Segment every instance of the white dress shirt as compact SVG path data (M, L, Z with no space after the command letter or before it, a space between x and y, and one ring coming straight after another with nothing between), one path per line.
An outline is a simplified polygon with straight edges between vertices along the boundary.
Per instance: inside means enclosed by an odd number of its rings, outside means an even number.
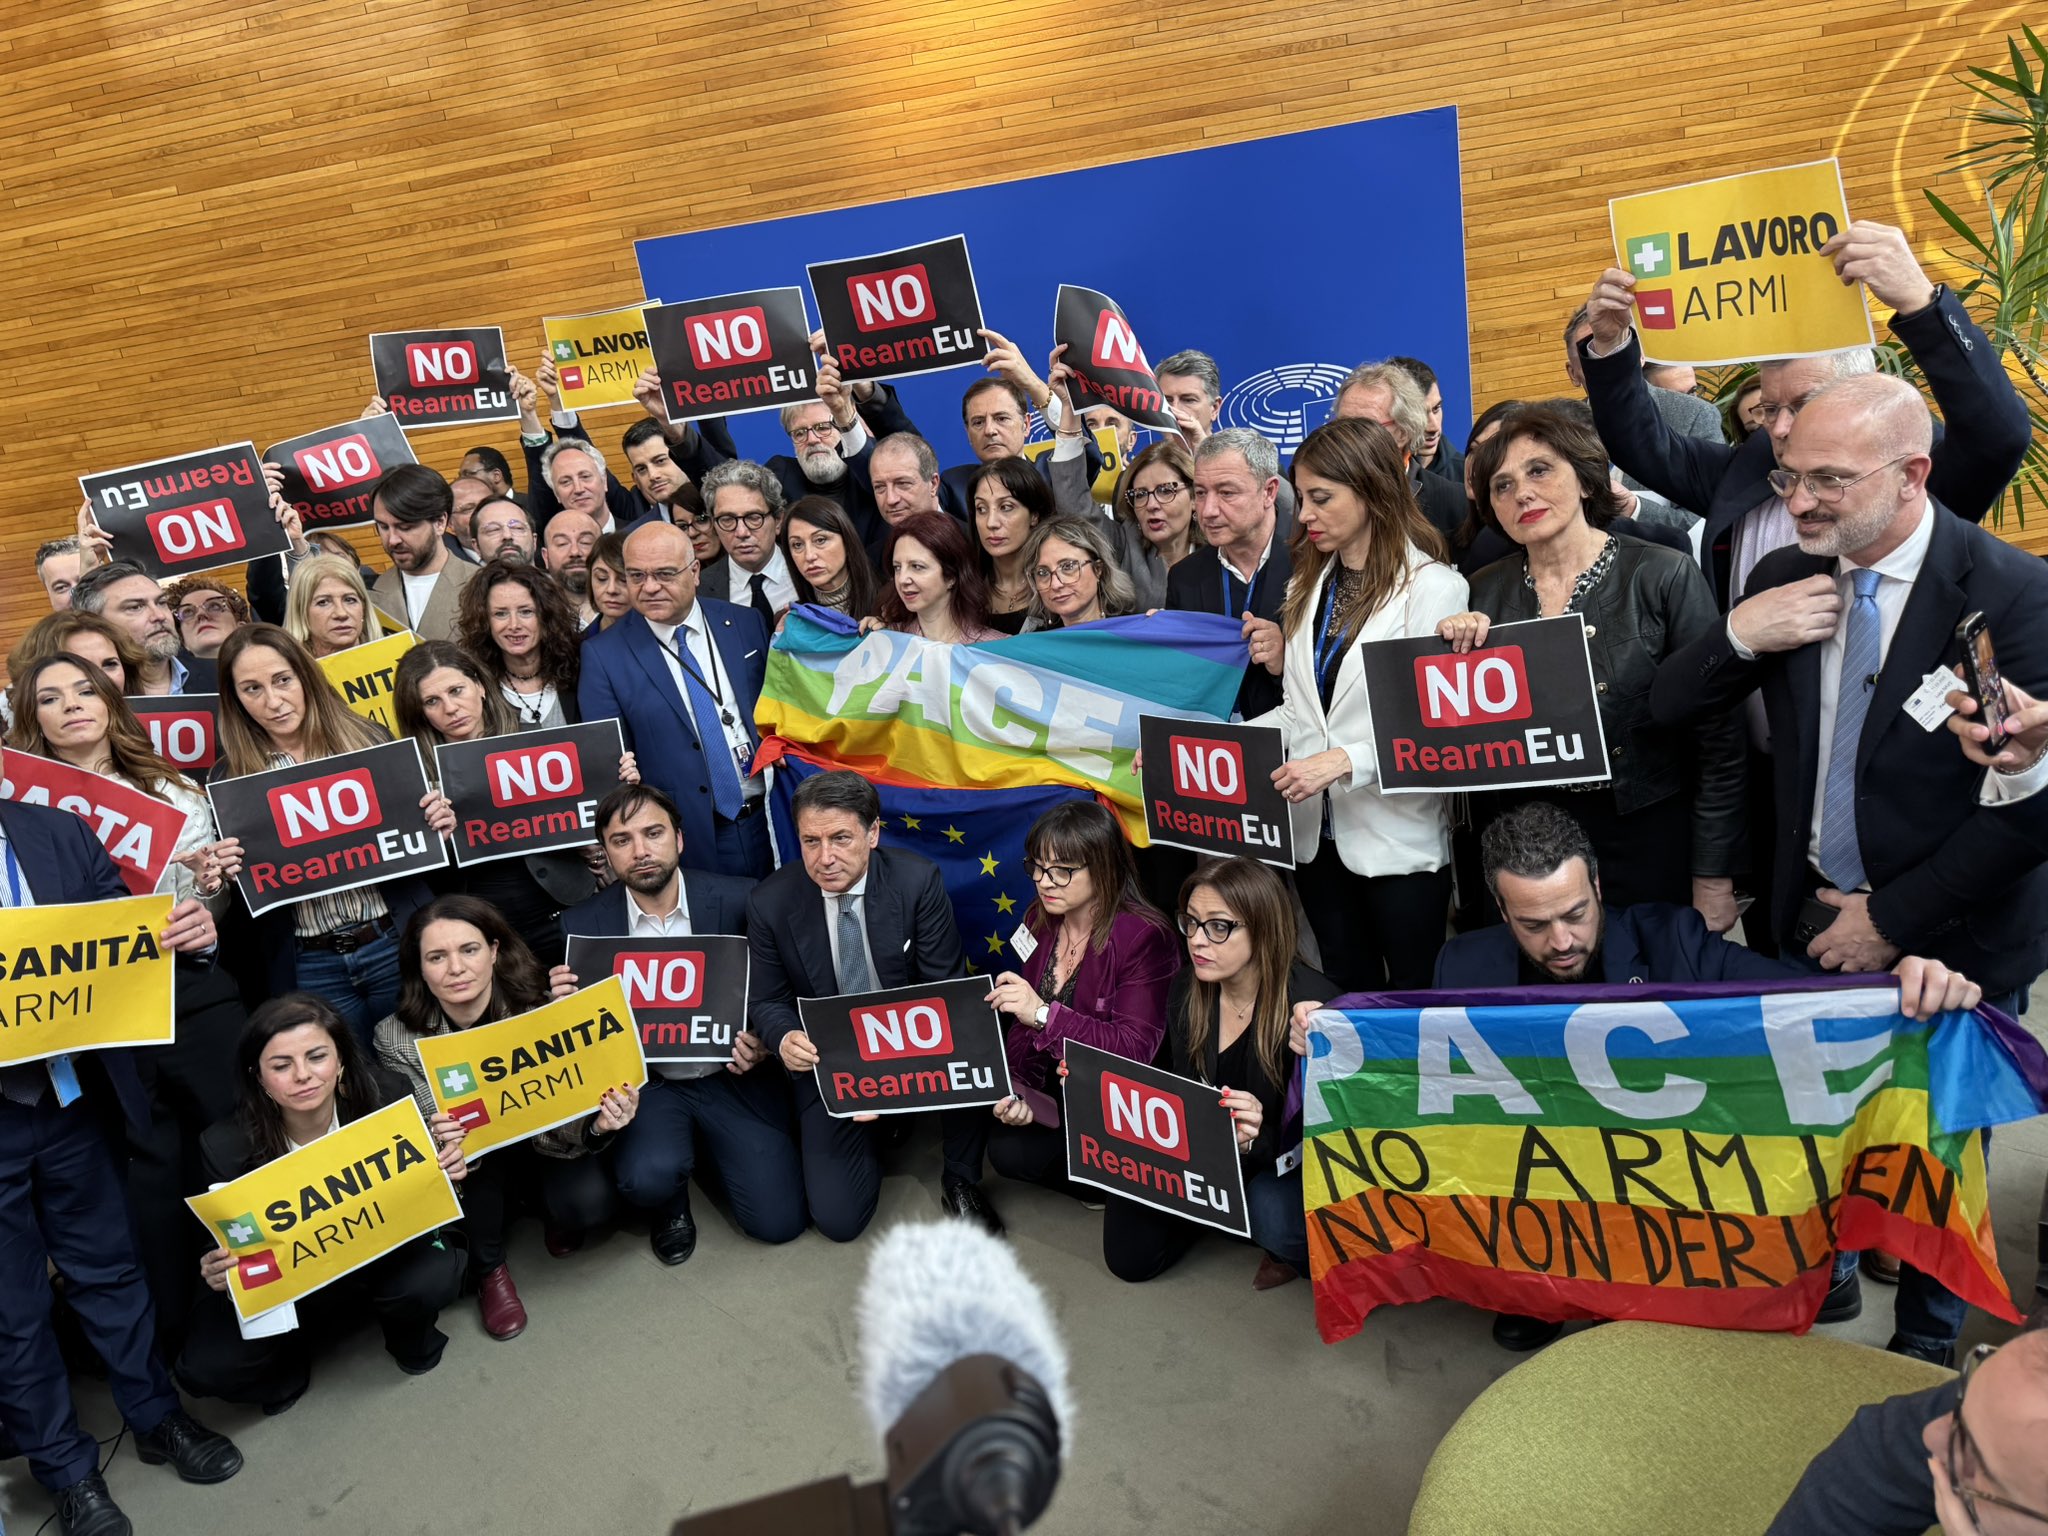
M788 608L797 598L788 565L779 544L771 549L770 558L759 574L766 576L765 591L772 606L779 612ZM754 574L745 570L729 557L726 562L729 585L728 600L738 605L752 607L751 581Z
M835 979L840 973L840 951L839 918L842 905L853 903L871 987L879 987L880 983L874 963L874 950L868 931L865 892L869 875L865 872L846 892L835 895L820 891L826 910L826 929L831 952Z
M699 678L711 686L714 697L723 694L722 714L732 722L723 726L727 749L737 762L751 762L755 745L735 684L704 627L703 609L695 603L679 625L650 622L647 627L661 645L668 668L687 708L692 704L691 686L676 649L676 635L680 629ZM761 775L741 773L741 788L746 799L757 799L765 792ZM694 727L696 716L692 707L689 714Z
M641 903L639 893L629 889L626 894L629 916L628 937L676 937L691 936L692 930L685 883L679 871L676 877L676 902L668 912L659 914L648 911Z

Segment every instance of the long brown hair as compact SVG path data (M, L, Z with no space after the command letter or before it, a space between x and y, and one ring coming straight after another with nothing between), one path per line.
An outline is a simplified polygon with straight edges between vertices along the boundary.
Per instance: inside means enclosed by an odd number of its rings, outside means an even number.
M70 640L82 632L105 638L112 646L124 670L123 689L133 688L149 659L127 632L99 615L72 610L46 614L31 627L6 659L10 678L20 679L32 663L70 649Z
M1133 852L1118 817L1095 799L1078 799L1057 805L1040 816L1026 836L1026 858L1041 863L1070 863L1080 865L1090 876L1095 909L1087 947L1098 951L1106 944L1116 915L1129 911L1165 928L1166 920L1145 896L1138 879ZM1053 922L1036 895L1026 915L1032 926L1043 931Z
M580 636L576 613L552 575L529 564L495 559L481 568L463 590L459 601L456 639L490 675L493 693L504 679L503 654L492 635L490 621L491 594L498 585L516 585L532 598L536 612L540 674L564 699L574 699L580 675Z
M367 1053L330 1003L315 994L295 992L265 1001L250 1015L237 1045L237 1117L261 1163L269 1161L291 1150L279 1106L262 1087L261 1064L266 1049L278 1035L303 1026L318 1027L327 1034L337 1055L339 1073L335 1085L336 1112L344 1125L383 1106Z
M426 677L439 668L453 669L476 684L483 700L485 736L499 736L512 732L511 710L481 663L468 652L452 642L428 640L412 646L400 660L394 672L393 695L394 714L400 733L417 741L430 771L434 761L433 749L449 740L428 721L419 696Z
M1183 883L1177 896L1179 913L1185 913L1196 890L1207 886L1245 927L1252 949L1249 966L1258 983L1250 1021L1253 1049L1269 1083L1283 1084L1290 1011L1289 982L1299 938L1293 906L1283 882L1270 867L1253 859L1235 857L1203 861ZM1210 1019L1219 1012L1221 986L1195 978L1189 988L1182 1018L1190 1059L1206 1077L1214 1068L1209 1041Z
M59 758L42 728L35 696L41 676L59 663L79 669L107 713L106 745L113 772L144 793L157 794L164 785L192 791L196 787L155 750L152 740L105 672L69 651L61 651L33 663L14 683L14 720L6 738L8 747L53 760Z
M879 596L876 577L854 525L845 510L832 498L809 494L793 503L784 515L778 538L798 602L823 605L824 600L799 569L790 548L793 524L798 521L840 537L845 556L842 612L857 620L877 615Z
M352 712L307 648L280 626L260 623L235 630L225 641L218 656L220 741L222 764L215 769L215 777L235 777L269 770L275 749L267 732L249 716L234 681L234 669L242 655L252 648L267 647L276 651L299 680L305 705L304 736L308 761L377 745L390 738L381 726Z
M1309 434L1297 451L1289 474L1292 483L1303 470L1346 487L1361 500L1371 532L1361 584L1334 616L1346 647L1365 620L1388 602L1408 583L1410 546L1436 562L1448 561L1445 539L1423 515L1408 480L1403 454L1386 428L1362 419L1337 419ZM1311 619L1324 578L1337 553L1316 548L1298 531L1289 548L1294 568L1280 616L1281 629L1290 637Z
M546 976L527 944L491 902L464 894L441 895L416 911L406 927L399 950L400 985L394 1016L402 1027L413 1034L430 1033L443 1013L423 974L421 952L425 928L438 921L458 921L476 928L487 942L496 946L491 999L479 1023L499 1021L541 1006L550 997Z

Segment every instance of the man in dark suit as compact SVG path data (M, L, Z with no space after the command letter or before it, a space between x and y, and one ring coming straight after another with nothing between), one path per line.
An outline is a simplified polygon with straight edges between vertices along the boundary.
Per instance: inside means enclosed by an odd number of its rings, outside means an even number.
M651 1244L663 1264L679 1265L691 1256L697 1238L687 1190L700 1150L715 1163L742 1231L763 1242L782 1243L800 1236L805 1224L803 1180L786 1097L758 1033L742 1030L725 1065L653 1063L635 1117L618 1136L613 1168L624 1199L652 1213ZM681 817L673 801L657 787L627 784L610 792L595 810L595 827L616 882L561 914L564 937L681 937L693 934L746 934L746 904L755 881L681 868ZM564 965L550 975L558 995L574 990L580 979Z
M1772 743L1772 786L1779 829L1771 882L1776 938L1785 953L1831 971L1881 971L1910 949L1978 978L1996 1006L2017 1015L2022 992L2048 963L2048 798L2035 792L2048 777L2048 763L1985 771L1906 713L1924 679L1957 663L1959 622L1981 613L1996 644L2002 669L2031 682L2048 676L2048 567L1948 512L1928 492L1932 426L1916 391L1898 379L1869 374L1835 383L1806 404L1790 433L1772 482L1796 522L1799 544L1764 557L1725 625L1665 659L1652 686L1652 710L1659 723L1689 721L1760 692ZM1908 1266L1903 1272L1895 1347L1941 1362L1951 1354L1965 1305ZM1854 1305L1855 1269L1837 1264L1841 1307Z
M1867 348L1760 364L1767 427L1738 446L1677 435L1654 408L1632 322L1632 275L1611 267L1602 276L1586 308L1591 331L1578 353L1599 433L1618 467L1670 501L1703 514L1701 563L1724 610L1751 585L1747 575L1764 556L1795 541L1789 515L1766 478L1778 466L1796 414L1821 388L1841 377L1875 371L1875 359ZM2030 422L1995 349L1950 291L1929 281L1898 229L1858 220L1824 247L1842 277L1862 280L1876 298L1895 309L1891 328L1923 372L1947 425L1934 450L1927 490L1942 506L1972 522L1981 522L2017 471L2031 438Z
M1254 665L1247 668L1235 708L1244 719L1252 718L1280 704L1282 651L1277 621L1292 571L1287 544L1292 527L1278 515L1279 463L1275 446L1251 429L1233 428L1206 436L1195 450L1194 484L1195 516L1206 540L1167 572L1166 608L1217 613L1242 620Z
M943 510L971 525L973 486L987 465L1005 457L1022 456L1029 435L1033 408L1043 412L1053 397L1044 382L1019 357L1014 346L994 332L982 332L993 348L985 361L993 376L974 381L962 396L963 425L977 461L945 469L940 476L940 500ZM1092 485L1102 469L1100 449L1091 436L1082 436L1086 484ZM1051 455L1043 454L1035 461L1040 473L1051 479ZM901 430L916 430L906 422Z
M817 1050L801 1026L796 999L858 994L961 976L966 968L953 911L937 866L913 853L879 848L880 800L872 785L855 773L841 770L814 775L796 788L791 813L803 862L786 864L757 887L748 901L753 1021L767 1045L779 1054L796 1096L805 1189L812 1221L833 1241L852 1241L873 1217L881 1183L877 1151L867 1126L829 1115L814 1084ZM982 1107L940 1111L944 1157L944 1209L1000 1235L1003 1225L978 1185L993 1118Z
M1363 364L1353 370L1337 393L1332 418L1372 420L1388 431L1406 456L1409 485L1425 518L1451 543L1464 524L1468 508L1461 477L1455 484L1441 475L1426 475L1418 450L1427 437L1428 410L1423 391L1406 369L1390 361Z
M1439 953L1432 986L1447 991L1528 986L1743 981L1767 982L1808 974L1792 961L1761 955L1710 931L1697 909L1658 902L1608 908L1601 898L1597 859L1584 830L1564 810L1536 800L1490 822L1480 841L1485 881L1500 910L1503 923L1454 936ZM1937 961L1908 956L1898 964L1902 1010L1909 1018L1976 1006L1982 995L1977 985ZM1537 1348L1558 1336L1561 1324L1503 1313L1494 1322L1495 1341L1516 1352ZM1831 1292L1820 1320L1845 1320L1860 1311L1860 1295ZM1910 1318L1902 1282L1901 1318Z
M608 515L614 528L624 529L656 509L643 493L618 481L574 413L561 408L554 362L545 358L538 371L539 385L515 369L511 371L512 394L520 413L520 440L529 475L529 509L537 531L544 537L548 521L567 504L590 515L604 529ZM681 424L668 423L655 369L643 369L634 387L635 397L669 442L675 464L694 481L717 463L737 455L722 417ZM536 405L543 389L550 399L553 434L540 419ZM583 450L570 455L556 473L556 459L573 447Z
M239 1450L186 1413L155 1349L156 1319L137 1256L109 1140L113 1122L125 1122L130 1135L147 1133L148 1099L129 1052L116 1048L0 1067L0 1371L0 1437L28 1458L33 1475L54 1497L65 1536L114 1536L130 1528L98 1472L98 1446L78 1425L52 1321L48 1264L64 1277L66 1298L107 1369L112 1394L134 1434L138 1457L148 1463L172 1462L184 1480L208 1484L232 1477L243 1465ZM0 907L89 902L129 895L115 867L84 821L67 811L0 801ZM178 953L208 950L215 940L212 918L198 902L177 905L159 941Z
M626 571L635 611L583 643L578 697L583 719L619 718L627 747L636 753L644 780L667 793L680 809L684 861L691 867L756 878L767 875L773 861L763 811L764 780L751 766L759 743L752 723L765 672L769 635L754 610L698 595L699 564L691 539L672 523L643 522L625 540Z

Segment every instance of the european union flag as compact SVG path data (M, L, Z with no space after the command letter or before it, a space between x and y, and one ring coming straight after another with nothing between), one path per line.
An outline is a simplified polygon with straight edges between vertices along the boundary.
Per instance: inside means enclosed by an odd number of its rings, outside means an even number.
M1038 817L1058 804L1095 797L1066 786L981 790L909 787L877 782L883 817L882 842L930 858L941 869L970 968L993 972L1019 964L1007 944L1032 902L1036 893L1024 870L1025 838ZM790 751L776 765L770 809L776 841L786 863L799 858L789 806L797 784L824 769Z

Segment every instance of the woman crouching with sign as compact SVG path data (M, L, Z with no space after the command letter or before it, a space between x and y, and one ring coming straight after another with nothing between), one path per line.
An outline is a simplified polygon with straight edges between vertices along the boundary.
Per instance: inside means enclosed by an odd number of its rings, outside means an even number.
M439 1312L457 1298L461 1281L461 1258L436 1235L417 1237L296 1303L296 1326L263 1336L243 1337L227 1289L236 1254L218 1247L201 1258L201 1277L214 1294L200 1299L175 1373L191 1394L262 1406L267 1416L282 1413L307 1389L312 1348L353 1313L368 1310L383 1328L386 1349L406 1374L424 1374L439 1363L448 1338L436 1327ZM203 1168L209 1183L227 1183L405 1097L411 1089L402 1076L374 1067L334 1009L321 998L300 993L265 1002L248 1020L237 1051L238 1110L208 1129L200 1140ZM466 1178L460 1128L447 1115L429 1117L441 1165L452 1181Z
M325 998L366 1043L373 1022L390 1011L398 995L397 925L433 896L419 877L402 878L327 894L271 909L255 920L254 962L267 968L259 991L244 981L245 994L278 996L303 989ZM220 750L214 781L310 762L380 744L390 738L381 726L352 712L307 649L280 626L258 624L235 631L224 644L218 657ZM431 790L420 802L433 831L444 836L454 829L454 811L439 793ZM232 878L242 866L243 849L236 838L215 845L223 878Z
M418 744L431 779L436 767L435 747L510 734L516 730L510 709L480 662L463 648L446 641L423 641L408 651L394 671L394 713L400 730ZM559 963L563 952L559 913L594 894L606 866L602 850L594 840L587 850L557 850L454 867L432 878L444 894L462 893L491 902L544 965ZM618 762L621 783L640 782L634 755L627 751Z
M1025 869L1038 894L1012 944L1022 958L1022 971L1002 971L988 1000L1010 1020L1005 1046L1014 1094L993 1106L1000 1125L990 1139L989 1160L1004 1176L1077 1193L1066 1177L1065 1137L1058 1130L1055 1072L1069 1037L1138 1062L1151 1063L1159 1050L1169 989L1179 968L1179 947L1167 923L1141 893L1130 846L1115 815L1095 800L1061 804L1040 817L1027 836Z
M1308 1272L1308 1256L1299 1155L1302 1105L1290 1090L1295 1062L1288 1049L1289 1019L1294 1003L1333 995L1329 979L1296 959L1298 935L1291 897L1276 871L1252 859L1234 858L1204 862L1180 889L1177 922L1188 943L1189 963L1176 978L1166 1006L1167 1069L1217 1086L1236 1127L1252 1238L1266 1253L1252 1281L1256 1290L1271 1289ZM1115 1276L1134 1283L1156 1278L1186 1253L1204 1228L1133 1200L1109 1196L1103 1230L1104 1262Z
M1563 807L1584 828L1599 859L1603 894L1610 907L1653 901L1696 905L1713 932L1725 932L1737 920L1732 878L1743 816L1744 748L1734 716L1724 715L1693 728L1660 728L1650 719L1650 686L1662 659L1723 622L1698 566L1680 552L1606 531L1619 510L1604 448L1592 432L1556 410L1531 405L1508 415L1468 462L1482 519L1522 547L1471 578L1471 610L1445 618L1436 630L1460 654L1485 646L1491 625L1568 614L1583 616L1611 778L1606 784L1504 791L1474 798L1475 832L1517 804L1544 798Z
M1383 795L1379 789L1377 753L1360 648L1364 643L1428 635L1466 604L1466 581L1447 565L1443 537L1421 512L1407 480L1403 454L1385 428L1364 420L1336 420L1311 433L1298 450L1291 470L1299 505L1293 569L1278 625L1250 624L1251 660L1284 677L1283 704L1249 723L1283 729L1288 757L1273 781L1292 805L1297 884L1324 966L1340 991L1426 988L1443 938L1452 885L1446 797L1434 794Z
M585 1231L610 1219L616 1203L610 1170L595 1157L633 1119L638 1103L637 1087L608 1090L597 1113L513 1145L500 1146L472 1166L463 1189L470 1281L476 1286L484 1326L494 1339L507 1340L523 1332L528 1320L505 1260L505 1234L517 1205L536 1192L546 1215L548 1248L558 1256L574 1250ZM401 986L396 1010L375 1027L375 1047L379 1064L404 1076L424 1114L433 1115L435 1103L415 1044L421 1037L450 1033L526 1013L550 1001L546 975L528 948L493 905L469 895L440 896L412 916L400 950Z

